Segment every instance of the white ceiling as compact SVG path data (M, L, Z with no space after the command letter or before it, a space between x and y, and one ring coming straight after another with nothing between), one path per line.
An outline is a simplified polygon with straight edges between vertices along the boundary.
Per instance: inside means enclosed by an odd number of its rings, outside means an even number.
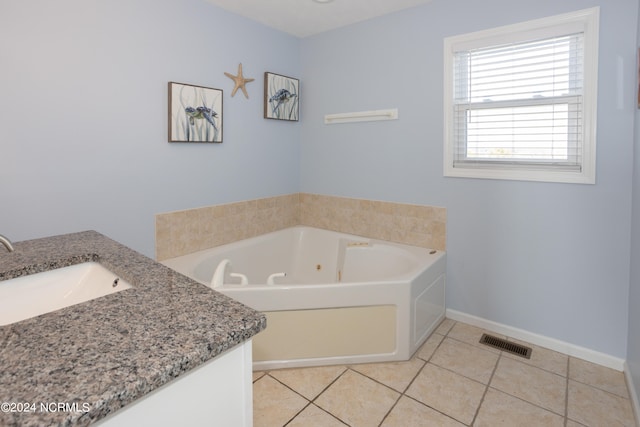
M301 38L358 22L404 9L430 2L432 0L336 0L323 4L310 0L206 0L228 11L233 12L271 27L288 33Z

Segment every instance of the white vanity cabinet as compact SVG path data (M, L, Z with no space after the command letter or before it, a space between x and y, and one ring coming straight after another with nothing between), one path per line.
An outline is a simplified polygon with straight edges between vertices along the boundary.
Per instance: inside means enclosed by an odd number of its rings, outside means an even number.
M220 426L251 427L253 423L252 390L252 342L250 340L227 351L126 406L95 424L101 427L189 426L193 427L206 426Z

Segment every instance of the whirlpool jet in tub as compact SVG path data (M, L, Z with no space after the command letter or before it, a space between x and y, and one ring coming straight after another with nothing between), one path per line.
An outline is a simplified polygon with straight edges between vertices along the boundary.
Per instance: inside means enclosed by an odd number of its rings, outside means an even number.
M445 280L446 252L428 249L302 226L298 226L163 261L169 267L266 314L267 329L253 338L254 369L260 369L408 360L433 331L445 316Z

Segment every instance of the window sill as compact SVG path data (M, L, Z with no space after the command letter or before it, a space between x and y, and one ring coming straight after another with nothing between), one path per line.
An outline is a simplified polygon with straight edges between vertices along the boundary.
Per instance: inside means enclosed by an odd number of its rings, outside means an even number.
M450 177L488 179L527 181L584 184L595 184L595 171L558 171L540 170L521 168L493 168L471 167L447 167L444 171L444 177Z

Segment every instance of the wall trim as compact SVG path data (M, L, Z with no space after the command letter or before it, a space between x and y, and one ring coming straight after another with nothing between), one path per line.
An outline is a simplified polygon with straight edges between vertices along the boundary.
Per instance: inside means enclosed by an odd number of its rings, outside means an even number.
M546 348L603 366L614 369L618 371L625 372L626 361L620 358L555 339L510 326L451 309L446 309L446 317L454 320L459 321L500 334Z

